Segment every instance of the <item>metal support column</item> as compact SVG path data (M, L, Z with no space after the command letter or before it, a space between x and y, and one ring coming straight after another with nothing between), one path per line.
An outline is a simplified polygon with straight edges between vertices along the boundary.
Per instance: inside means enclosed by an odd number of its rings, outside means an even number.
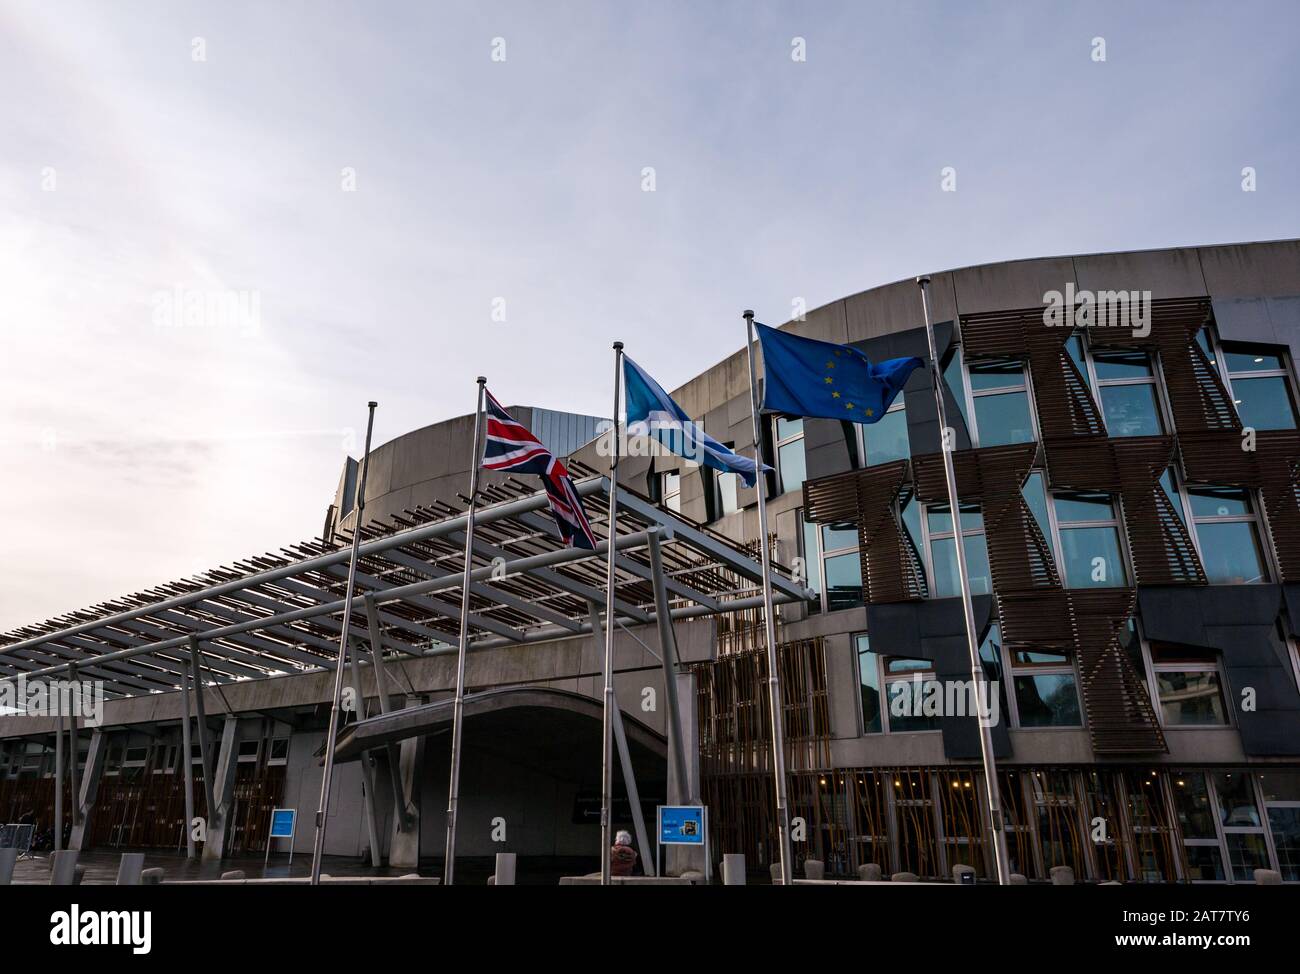
M654 849L650 844L627 740L622 714L615 695L613 699L612 730L623 773L638 844L641 851L642 864L647 876L656 876L656 857ZM589 613L597 647L601 645L602 637L599 608L595 603L589 603ZM608 860L609 850L605 852Z
M364 808L372 865L377 868L381 866L381 850L378 825L374 783L375 775L369 751L364 751L360 756L365 804ZM359 662L359 648L354 641L350 647L349 662L354 689L355 700L358 710L358 719L365 719L366 714Z
M677 684L677 671L678 657L675 631L670 613L659 540L657 535L651 535L648 545L651 565L657 624L661 648L661 664L664 676L666 697L668 708L668 737L675 758L677 786L684 801L694 799L688 778Z
M183 708L182 737L184 783L184 800L185 814L184 831L186 839L187 859L194 860L196 853L193 832L194 809L193 796L193 778L191 710L189 692L191 664L184 662L183 667L181 693Z
M205 849L207 831L212 825L217 816L211 757L203 696L201 657L198 636L190 635L189 639L195 707L205 794Z

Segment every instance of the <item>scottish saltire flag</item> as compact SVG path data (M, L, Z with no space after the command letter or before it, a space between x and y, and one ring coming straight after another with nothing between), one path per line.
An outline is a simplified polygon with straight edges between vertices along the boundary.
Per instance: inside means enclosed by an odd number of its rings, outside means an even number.
M880 420L916 368L923 365L923 359L914 356L873 363L860 350L848 346L801 337L755 322L764 358L763 408L796 416L830 418L870 424Z
M753 459L740 455L710 436L694 423L657 382L628 357L624 356L625 401L627 416L627 435L653 437L676 454L720 471L738 474L746 486L753 487L756 482L756 464Z
M552 513L562 537L569 546L594 550L597 543L566 467L525 427L520 424L485 389L487 426L483 466L492 470L536 474L542 478Z

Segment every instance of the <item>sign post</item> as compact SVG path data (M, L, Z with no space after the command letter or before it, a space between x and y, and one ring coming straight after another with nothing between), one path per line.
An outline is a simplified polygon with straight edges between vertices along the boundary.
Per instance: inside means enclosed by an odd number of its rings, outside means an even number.
M286 838L290 840L289 862L291 866L293 855L293 841L296 825L296 809L290 809L272 808L271 826L267 841L266 854L264 860L264 871L269 863L269 853L273 841L278 838Z
M708 837L708 818L707 807L702 805L657 806L657 825L656 862L658 875L663 875L661 858L663 845L682 845L703 848L704 854L706 884L711 882L711 856Z

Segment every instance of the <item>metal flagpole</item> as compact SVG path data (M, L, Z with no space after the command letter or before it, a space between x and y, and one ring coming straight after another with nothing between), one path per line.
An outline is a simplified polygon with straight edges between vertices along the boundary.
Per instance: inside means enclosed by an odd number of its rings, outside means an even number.
M351 607L355 589L355 580L364 509L365 491L374 415L377 403L372 401L368 403L369 411L364 453L360 473L350 557L341 627L339 652L336 663L331 712L327 732L322 783L318 808L315 819L315 833L310 883L319 886L323 851L326 833L327 813L341 705L341 700L351 616Z
M483 449L480 439L485 432L483 420L486 377L479 376L471 464L469 503L466 521L461 611L459 633L459 644L453 716L452 747L444 874L444 885L451 886L454 880L455 850L460 768L463 726L463 708L466 662L468 646L468 625L475 515L480 471Z
M962 600L973 687L977 690L979 701L988 701L989 688L980 660L979 646L967 569L959 503L952 453L955 446L949 439L945 405L942 393L943 385L932 322L928 294L929 276L921 276L916 279L920 289L929 354L931 377L942 438L941 447L950 513L952 518L959 585ZM991 730L984 717L978 717L981 755L990 826L993 832L993 844L997 878L1000 885L1008 884L1008 856Z
M615 356L614 396L611 457L609 482L607 585L604 658L603 663L604 680L602 734L601 883L605 887L611 884L610 851L612 847L611 822L612 787L612 727L614 698L613 677L613 651L615 626L615 584L617 505L617 469L619 457L619 413L622 369L623 343L617 340L613 345Z
M786 778L782 708L783 700L779 676L771 575L771 556L768 541L766 502L766 476L763 471L761 423L754 354L753 310L747 310L742 313L747 325L747 353L751 393L751 407L754 433L760 545L763 576L762 585L767 649L768 681L776 806L779 834L779 849L782 885L793 885L792 870L793 866Z

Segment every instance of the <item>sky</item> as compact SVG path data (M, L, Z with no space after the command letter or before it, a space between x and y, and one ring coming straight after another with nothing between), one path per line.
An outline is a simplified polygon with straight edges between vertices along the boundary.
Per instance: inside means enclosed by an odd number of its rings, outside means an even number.
M377 400L375 442L472 410L478 373L501 400L607 416L611 409L613 339L670 390L743 346L742 308L772 323L870 287L952 267L1048 255L1297 237L1300 74L1294 59L1300 4L1284 3L702 3L102 2L2 0L0 10L0 329L0 632L318 535L345 456L361 451L368 399ZM1243 168L1255 169L1255 191L1242 191ZM943 190L944 168L955 169L955 191Z

